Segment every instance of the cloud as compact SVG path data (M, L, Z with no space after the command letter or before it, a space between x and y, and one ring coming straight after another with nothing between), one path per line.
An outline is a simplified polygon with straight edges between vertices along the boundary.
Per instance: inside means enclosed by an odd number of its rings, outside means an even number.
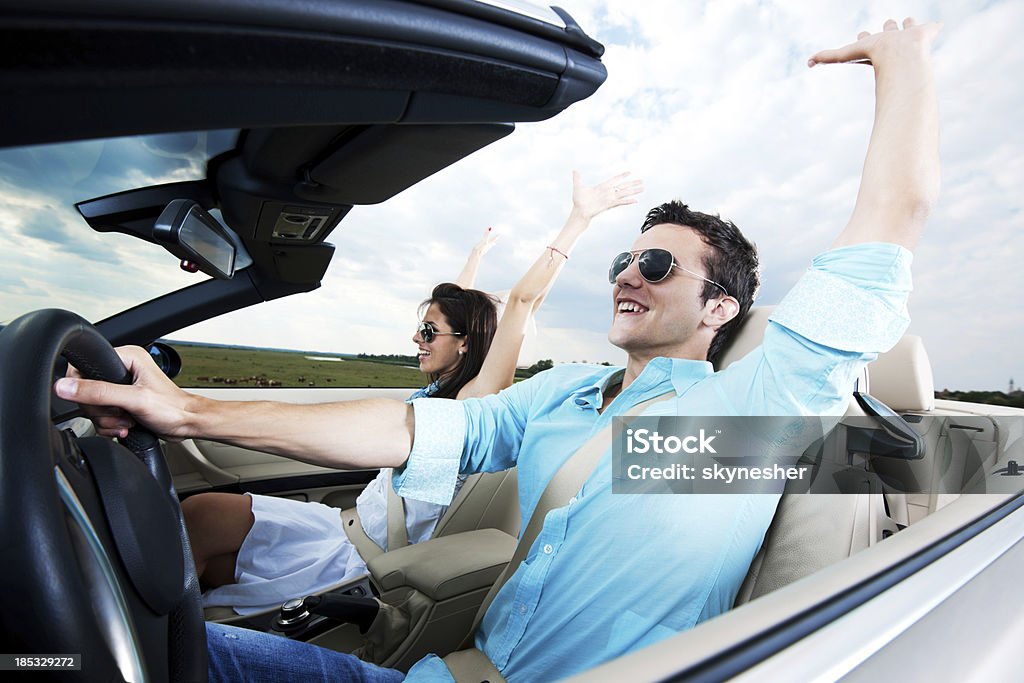
M179 338L349 352L410 353L417 306L436 282L455 279L469 250L489 224L503 235L486 259L477 284L490 291L507 290L551 242L570 208L570 171L577 167L591 183L628 169L647 183L639 204L601 215L580 241L538 316L537 359L622 361L622 354L606 342L609 294L605 276L610 258L633 242L647 208L673 198L735 221L759 246L763 268L761 303L775 304L846 223L854 204L873 115L872 70L858 65L805 68L806 58L816 50L848 43L862 29L876 30L894 9L883 0L856 3L807 0L680 2L673 0L571 0L563 4L590 34L605 44L609 78L595 95L548 121L518 125L516 132L378 206L356 207L329 238L338 248L320 291L258 306L180 332ZM1024 378L1015 343L1024 333L1021 311L1021 189L1024 185L1024 140L1016 128L1024 103L1018 75L1024 70L1024 44L1017 35L1024 22L1024 3L974 0L960 3L914 0L899 7L901 13L945 22L933 59L942 115L943 193L916 254L912 331L923 336L935 367L936 385L965 389L1003 389L1009 377ZM0 215L0 265L10 283L0 299L0 320L49 302L79 306L94 319L192 281L163 250L118 236L92 234L73 213L60 219L49 213L26 227L27 215L8 210ZM84 145L75 156L48 158L38 152L0 153L0 174L25 192L24 168L50 180L48 210L128 187L202 175L198 150L231 142L213 135L204 141L185 137L157 142L157 155L115 143ZM19 281L32 296L11 294ZM12 197L1 188L0 207Z

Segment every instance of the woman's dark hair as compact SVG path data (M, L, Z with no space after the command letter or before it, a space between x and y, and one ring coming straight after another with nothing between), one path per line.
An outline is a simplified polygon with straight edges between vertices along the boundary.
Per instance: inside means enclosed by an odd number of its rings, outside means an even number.
M688 206L678 201L672 201L654 208L648 214L641 228L641 233L659 224L671 224L692 228L710 248L702 261L709 279L721 284L740 303L737 316L721 327L711 342L706 358L714 364L733 333L741 324L752 304L759 286L758 259L756 248L743 235L736 225L719 217L690 210ZM713 283L705 283L701 298L703 302L721 295L721 290Z
M442 380L438 390L433 396L439 398L456 398L460 390L480 372L497 328L497 299L486 293L473 289L465 289L454 283L442 283L435 287L430 297L421 303L421 312L433 304L437 305L453 331L462 333L466 342L466 351L456 369ZM435 381L440 377L432 375L430 380Z

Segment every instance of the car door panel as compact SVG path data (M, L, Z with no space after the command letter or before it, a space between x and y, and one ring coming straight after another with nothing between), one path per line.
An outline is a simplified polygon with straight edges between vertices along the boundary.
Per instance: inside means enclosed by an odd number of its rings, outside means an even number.
M333 491L348 489L351 495L342 495L342 500L354 499L366 481L374 476L375 470L348 472L313 465L268 453L202 439L190 439L177 443L164 443L165 450L177 490L185 495L210 490L248 491L286 495L304 500L319 500ZM413 389L391 388L243 389L189 389L192 393L221 400L247 401L270 400L288 403L305 404L356 400L368 398L390 398L404 401Z

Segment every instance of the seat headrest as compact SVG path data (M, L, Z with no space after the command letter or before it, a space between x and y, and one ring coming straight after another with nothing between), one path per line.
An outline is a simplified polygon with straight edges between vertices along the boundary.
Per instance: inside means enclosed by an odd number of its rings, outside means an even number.
M934 409L934 386L931 366L921 338L915 335L905 335L890 351L880 354L878 358L867 366L868 382L868 392L873 396L897 412L922 411L930 411Z

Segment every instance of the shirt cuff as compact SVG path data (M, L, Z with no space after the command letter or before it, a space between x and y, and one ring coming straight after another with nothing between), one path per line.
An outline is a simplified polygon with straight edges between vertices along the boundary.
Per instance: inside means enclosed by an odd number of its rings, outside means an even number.
M413 401L415 420L415 430L413 447L405 466L394 470L392 481L395 491L401 496L440 505L449 505L454 497L466 432L464 408L458 401L448 399L420 398Z
M816 257L811 266L773 312L769 319L813 342L842 351L865 353L880 353L888 350L899 341L910 321L905 302L912 288L910 269L912 253L896 244L866 243L831 250Z

